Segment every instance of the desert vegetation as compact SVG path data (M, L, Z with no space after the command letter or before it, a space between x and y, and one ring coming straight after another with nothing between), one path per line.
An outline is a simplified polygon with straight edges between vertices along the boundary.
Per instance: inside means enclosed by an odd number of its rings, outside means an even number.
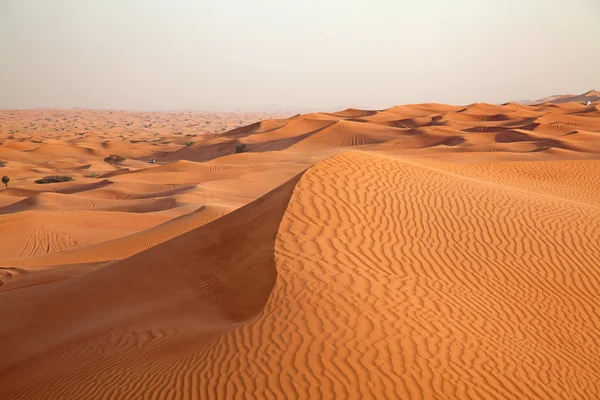
M103 161L113 165L118 165L122 163L125 159L125 157L118 155L109 155L109 156L103 159Z
M54 175L50 176L46 176L43 178L39 179L34 182L37 184L41 184L56 183L72 181L74 179L70 176L63 176Z

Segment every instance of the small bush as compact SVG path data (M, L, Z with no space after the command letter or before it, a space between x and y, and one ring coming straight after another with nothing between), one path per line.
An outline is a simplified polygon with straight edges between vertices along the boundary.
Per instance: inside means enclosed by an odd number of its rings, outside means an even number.
M103 162L104 161L110 164L116 165L122 163L125 159L126 158L118 155L109 155L108 157L104 158Z
M236 147L236 153L242 153L247 151L247 147L246 144L237 144Z
M194 144L196 142L192 141L188 141L186 144L187 147L188 145L188 147Z
M92 172L86 177L95 178L99 176L99 174L95 172Z
M35 183L38 184L56 183L63 182L72 181L73 179L72 177L68 176L47 176L43 178L36 180Z

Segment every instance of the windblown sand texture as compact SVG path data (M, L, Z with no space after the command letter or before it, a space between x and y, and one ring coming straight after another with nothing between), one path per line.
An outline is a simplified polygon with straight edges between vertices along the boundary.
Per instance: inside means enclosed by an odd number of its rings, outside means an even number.
M111 127L78 135L71 126L86 130L109 112L66 111L65 131L36 133L22 127L63 111L0 112L2 174L12 177L8 189L0 190L0 399L82 399L101 398L188 399L231 398L597 399L600 391L600 104L580 99L530 106L477 104L462 107L433 104L407 105L380 111L350 110L265 120L218 134L195 132L194 143L187 145L172 132L181 123L171 114L145 114L145 118L162 123L156 143L145 129ZM70 175L75 181L41 185L32 182L46 175ZM127 157L121 166L102 161L109 153ZM134 114L120 113L118 121L137 120ZM236 154L238 144L246 144L248 152Z

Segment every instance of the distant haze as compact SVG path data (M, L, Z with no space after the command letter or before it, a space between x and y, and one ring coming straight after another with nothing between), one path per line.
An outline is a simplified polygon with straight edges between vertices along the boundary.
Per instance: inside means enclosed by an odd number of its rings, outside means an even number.
M534 99L554 94L581 93L600 85L600 0L293 0L216 0L143 0L0 0L0 108L75 107L142 110L230 110L249 111L308 108L327 109L350 106L382 108L397 104L431 102L459 104Z

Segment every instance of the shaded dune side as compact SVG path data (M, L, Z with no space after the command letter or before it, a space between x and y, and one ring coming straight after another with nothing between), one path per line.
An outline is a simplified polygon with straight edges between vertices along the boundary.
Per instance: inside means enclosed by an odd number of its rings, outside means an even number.
M30 210L41 211L110 211L134 213L148 213L167 210L180 206L175 197L163 197L134 200L120 200L96 198L88 198L78 195L69 195L53 192L40 192L22 200L9 205L5 207L0 207L0 215L7 214L13 214Z
M157 364L157 356L171 356L165 349L177 350L186 344L199 347L217 332L229 329L256 314L265 304L276 279L273 251L277 231L298 176L258 200L211 223L128 258L75 277L50 284L0 293L0 320L12 322L0 326L0 398L93 398L113 392L130 398L138 396L138 391L154 390L146 374L154 368L164 369L165 364ZM132 379L133 374L146 389L134 386L123 388L114 379Z
M219 205L205 205L190 213L180 216L156 226L130 235L61 251L38 256L7 259L0 260L0 271L6 265L14 267L29 267L63 265L104 262L124 259L152 247L211 222L233 211L234 207ZM29 271L34 272L35 267Z

